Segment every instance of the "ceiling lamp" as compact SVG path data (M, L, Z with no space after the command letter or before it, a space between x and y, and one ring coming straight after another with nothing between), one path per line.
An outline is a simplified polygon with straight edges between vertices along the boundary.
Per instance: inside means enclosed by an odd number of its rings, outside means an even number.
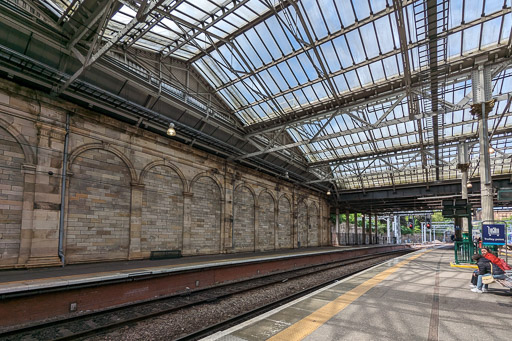
M329 189L326 193L328 196L332 194L331 193Z
M469 180L466 185L467 188L472 188L472 184Z
M489 145L489 153L491 154L495 153L495 149L491 146L493 145Z
M168 134L166 135L172 136L176 136L176 131L174 127L174 124L172 123L170 123L166 133Z

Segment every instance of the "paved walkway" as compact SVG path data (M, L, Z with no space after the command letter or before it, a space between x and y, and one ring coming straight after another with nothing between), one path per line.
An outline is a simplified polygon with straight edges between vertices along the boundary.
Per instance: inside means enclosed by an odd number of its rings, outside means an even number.
M512 328L512 293L495 283L490 285L490 292L481 294L471 292L468 285L473 269L454 268L449 266L453 258L453 250L439 249L425 249L404 256L360 273L240 325L206 338L206 340L236 341L271 340L291 341L296 340L318 341L335 340L405 340L409 341L414 340L510 340Z

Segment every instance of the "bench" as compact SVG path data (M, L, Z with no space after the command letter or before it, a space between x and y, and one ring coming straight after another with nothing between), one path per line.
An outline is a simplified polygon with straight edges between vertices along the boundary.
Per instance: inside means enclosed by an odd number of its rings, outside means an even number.
M512 290L512 270L511 272L510 270L505 272L507 277L506 279L495 279L495 281L501 285L506 288L509 288L511 292Z
M177 258L181 258L182 257L181 250L159 250L157 251L151 251L150 256L150 260L165 259Z

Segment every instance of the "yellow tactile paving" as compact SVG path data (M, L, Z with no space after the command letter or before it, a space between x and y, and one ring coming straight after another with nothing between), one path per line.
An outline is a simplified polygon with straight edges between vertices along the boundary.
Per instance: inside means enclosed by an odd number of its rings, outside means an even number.
M390 268L380 273L351 290L342 295L335 300L327 304L313 313L272 337L268 340L277 341L290 341L301 340L308 336L330 319L372 288L384 280L403 266L426 253L433 251L429 250L410 257Z

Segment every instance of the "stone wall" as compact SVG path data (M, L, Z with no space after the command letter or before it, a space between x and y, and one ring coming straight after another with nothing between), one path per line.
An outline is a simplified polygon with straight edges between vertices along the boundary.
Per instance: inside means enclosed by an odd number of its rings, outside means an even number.
M258 235L257 242L257 249L263 251L268 250L272 250L276 249L274 234L275 230L275 201L271 194L266 191L264 191L259 195L257 209L258 207L258 213L257 218L258 222L258 226L256 230Z
M144 186L142 205L142 226L144 227L141 231L141 252L147 252L154 250L177 250L183 248L183 211L184 207L183 200L183 184L178 174L171 167L164 165L157 165L149 169L146 173L143 180Z
M20 170L24 160L23 150L11 134L4 129L0 128L0 164L3 164L0 168L0 259L2 263L9 264L16 264L19 252L21 232L23 193L23 175Z
M279 212L278 218L277 235L277 249L286 248L292 248L294 239L293 228L293 217L291 208L290 199L286 195L282 195L279 200L278 210Z
M329 208L324 197L320 194L195 149L164 136L158 135L6 81L0 81L0 268L48 266L60 264L59 247L60 215L64 213L62 252L66 263L138 259L148 258L151 251L178 249L185 255L274 250L331 244L327 229ZM66 168L64 204L61 208L64 150L67 117L69 121L68 163Z

